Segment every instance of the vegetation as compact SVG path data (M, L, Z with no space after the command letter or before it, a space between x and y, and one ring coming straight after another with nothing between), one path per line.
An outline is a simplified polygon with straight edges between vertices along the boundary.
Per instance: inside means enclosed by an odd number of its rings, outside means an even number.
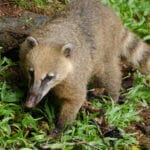
M84 108L80 111L76 120L73 125L69 128L57 139L49 136L50 132L54 127L54 120L55 116L54 109L49 103L48 98L38 107L33 110L26 111L23 106L25 92L24 90L25 86L21 77L20 73L17 72L18 65L5 57L2 58L0 58L0 150L9 149L13 150L18 149L26 150L35 149L58 149L69 150L73 149L78 150L99 150L116 149L114 150L127 149L133 149L134 146L139 144L134 135L134 133L127 133L126 128L134 121L140 121L138 106L148 107L150 100L150 78L143 76L138 72L134 73L134 86L127 90L122 90L123 95L126 97L127 101L123 105L115 104L112 101L108 103L108 97L104 96L101 98L94 98L91 102L90 106L96 110L100 108L104 110L105 121L100 121L104 118L101 111L91 112ZM121 17L126 27L135 32L146 41L150 41L150 26L149 22L150 4L150 0L143 0L142 2L138 0L101 0L115 9ZM103 123L111 129L115 129L116 134L114 135L107 134L102 127ZM46 1L42 0L34 0L39 6L45 8ZM22 6L26 8L23 4L25 1L21 0Z
M142 38L146 41L150 40L150 6L150 2L149 0L145 0L141 2L142 1L134 0L117 0L119 1L113 0L100 0L103 2L111 6L116 10L118 14L121 18L123 21L125 26L127 27L132 31L133 31Z

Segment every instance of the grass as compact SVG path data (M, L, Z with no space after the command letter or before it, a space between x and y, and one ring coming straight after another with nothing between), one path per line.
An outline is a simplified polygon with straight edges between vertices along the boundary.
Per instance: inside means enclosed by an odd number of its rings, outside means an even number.
M134 100L135 99L140 99L140 101L144 102L142 103L147 103L147 105L150 104L150 93L149 95L150 91L150 78L149 76L145 77L138 72L138 73L135 74L135 80L136 78L135 83L135 87L133 87L129 90L128 94L128 98L129 97Z
M110 137L104 136L98 122L95 122L95 118L99 118L101 114L98 112L93 113L89 113L84 109L80 111L76 120L72 126L62 134L61 138L54 139L48 136L50 130L54 129L54 121L55 115L53 107L49 105L48 99L46 99L44 104L40 104L42 105L34 110L26 111L23 106L25 92L24 87L20 81L14 85L9 79L14 75L14 72L8 70L13 67L17 67L15 63L5 57L0 59L0 150L7 149L15 150L18 149L26 150L35 149L42 149L50 148L48 149L77 150L95 150L99 149L106 150L110 150L131 149L132 145L138 145L138 141L134 137L134 133L126 133L125 130L133 121L139 121L142 119L138 117L139 110L138 112L136 108L138 106L148 106L150 102L150 78L142 75L137 71L134 75L135 81L134 86L124 93L129 101L122 105L115 104L112 102L110 103L104 100L103 102L99 99L92 100L92 106L95 108L102 108L106 111L105 116L107 122L109 127L117 127L121 135L120 137ZM126 27L135 32L142 38L146 41L150 41L150 26L149 22L150 2L149 0L144 0L141 2L138 0L130 0L132 1L124 0L101 0L105 3L109 5L115 9L121 17ZM34 2L41 7L45 8L46 1L39 0L35 0L31 2ZM26 1L18 1L23 4ZM26 8L28 6L22 6Z
M145 0L141 2L142 1L134 0L100 0L103 2L111 6L115 9L117 13L121 18L124 23L125 27L129 28L132 31L136 33L137 33L138 36L142 38L146 41L150 41L150 7L150 2L149 0Z

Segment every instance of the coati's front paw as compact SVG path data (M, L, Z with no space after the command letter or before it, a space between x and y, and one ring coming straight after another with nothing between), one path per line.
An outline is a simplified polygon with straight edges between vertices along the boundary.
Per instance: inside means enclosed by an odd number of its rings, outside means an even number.
M51 131L50 130L49 137L54 138L59 138L61 134L60 133L62 132L59 132L55 129Z
M64 129L64 125L63 124L58 122L59 123L56 123L54 131L57 135L58 134L62 133Z
M55 128L55 129L50 132L49 135L51 137L55 138L59 137L64 130L65 129L65 125L63 125L60 123L56 123Z
M50 132L49 135L49 136L53 138L57 138L60 137L60 136L63 131L63 129L56 127L55 128L55 129Z

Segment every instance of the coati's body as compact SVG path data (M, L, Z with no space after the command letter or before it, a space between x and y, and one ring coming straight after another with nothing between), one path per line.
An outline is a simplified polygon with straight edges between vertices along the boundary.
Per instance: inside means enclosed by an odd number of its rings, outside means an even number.
M62 128L66 123L70 123L75 117L81 106L84 102L86 98L86 93L87 85L91 80L96 80L98 86L103 85L106 89L112 98L116 101L118 100L121 82L120 59L121 57L128 58L129 62L146 73L150 74L150 47L141 41L138 40L134 35L124 28L120 20L111 9L101 3L97 0L75 0L69 3L65 10L60 13L57 17L42 28L35 31L30 35L33 37L28 37L26 41L22 45L22 49L20 52L20 56L24 69L28 74L29 70L34 74L34 80L29 91L27 106L29 107L33 107L47 94L50 89L57 95L62 103L57 125Z

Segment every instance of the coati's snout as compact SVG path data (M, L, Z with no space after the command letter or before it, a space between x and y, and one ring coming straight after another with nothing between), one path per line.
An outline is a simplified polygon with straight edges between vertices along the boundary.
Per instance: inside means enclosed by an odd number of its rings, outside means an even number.
M25 106L29 108L32 108L36 106L42 99L50 90L53 86L53 83L55 79L56 78L54 74L48 74L50 75L45 75L45 77L37 82L36 80L34 81L29 90L27 96L27 100ZM35 75L32 77L33 78Z
M31 86L27 94L27 97L25 105L27 108L32 108L36 106L42 99L42 92L41 87L37 85L33 85L32 88Z

